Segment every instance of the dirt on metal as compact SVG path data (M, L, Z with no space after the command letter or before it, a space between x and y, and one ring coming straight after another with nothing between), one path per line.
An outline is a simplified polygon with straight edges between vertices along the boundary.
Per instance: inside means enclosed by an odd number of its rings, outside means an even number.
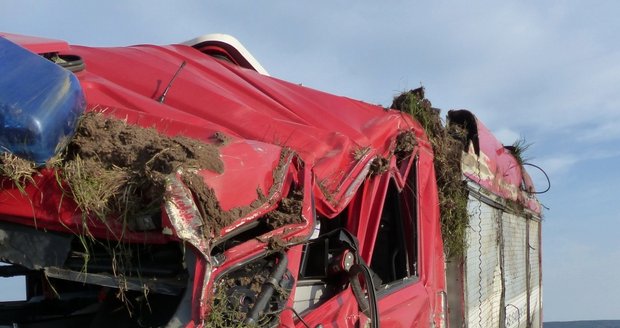
M204 231L207 238L217 234L223 228L231 224L236 220L243 217L263 204L267 201L266 196L263 195L259 188L257 191L257 199L248 206L233 208L229 210L223 210L213 189L209 187L204 183L204 179L196 173L188 172L183 174L183 182L191 189L197 206L205 222Z
M399 164L403 160L410 157L414 150L416 145L417 145L417 141L414 134L411 130L407 130L400 133L397 137L396 142L396 146L394 150L394 154L396 157Z
M388 159L384 157L378 156L372 160L370 167L370 175L373 176L380 175L386 172L389 168L389 161Z
M439 109L433 107L430 101L425 98L424 88L418 88L401 94L394 99L391 107L409 114L421 124L429 138L434 152L434 165L437 178L440 206L443 239L447 257L450 258L462 256L466 245L465 234L469 219L467 208L467 190L462 180L461 157L467 142L466 132L463 128L454 124L445 126L442 122ZM409 137L402 136L403 140ZM402 148L408 150L408 146Z
M80 120L74 136L68 146L60 167L61 175L68 184L73 197L83 212L94 214L102 220L106 220L108 215L118 215L129 220L137 215L146 214L158 211L163 201L165 177L178 169L203 169L222 173L224 168L216 146L182 136L170 137L163 135L153 128L145 128L128 124L122 120L107 117L102 114L90 112L83 115ZM127 221L130 228L133 222Z
M303 194L301 191L297 190L292 192L288 197L281 200L276 210L270 212L265 215L266 223L274 229L289 224L302 222L302 216L301 218Z

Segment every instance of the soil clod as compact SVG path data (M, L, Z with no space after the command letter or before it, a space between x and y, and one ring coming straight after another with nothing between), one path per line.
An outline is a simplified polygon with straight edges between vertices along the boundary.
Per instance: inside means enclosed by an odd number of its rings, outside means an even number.
M382 157L378 157L374 158L370 166L370 174L373 176L379 175L386 172L389 168L389 160L386 158Z
M396 156L398 163L405 159L411 156L417 144L417 141L413 132L409 130L400 133L397 137L396 142L396 146L394 151L394 155Z
M268 213L265 215L266 223L274 229L289 224L302 222L301 212L302 214L302 207L303 193L299 190L291 192L288 198L283 198L279 204L277 209Z
M215 146L182 136L170 137L161 134L153 128L144 128L128 124L124 121L106 117L102 114L90 112L83 115L78 124L75 135L69 144L61 166L62 177L67 181L73 197L82 211L96 215L100 220L107 220L109 215L119 215L132 229L133 225L132 219L140 215L151 214L159 210L163 200L165 176L170 174L180 168L187 169L205 169L220 173L223 172L223 164L219 157L219 152ZM196 182L193 187L198 188Z

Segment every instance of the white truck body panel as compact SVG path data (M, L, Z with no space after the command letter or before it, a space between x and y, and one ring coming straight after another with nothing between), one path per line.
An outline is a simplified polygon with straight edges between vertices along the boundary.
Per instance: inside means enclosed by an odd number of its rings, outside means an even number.
M511 210L503 200L483 190L476 184L469 182L469 197L468 201L469 225L466 235L467 246L463 259L450 261L447 266L450 323L450 327L474 327L537 328L542 327L542 304L540 230L541 220L535 214L525 210Z

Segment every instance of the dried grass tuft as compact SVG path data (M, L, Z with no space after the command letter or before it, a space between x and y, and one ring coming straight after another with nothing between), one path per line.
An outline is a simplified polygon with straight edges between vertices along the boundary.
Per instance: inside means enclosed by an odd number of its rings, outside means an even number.
M515 158L518 164L522 167L524 163L531 159L527 157L526 158L525 154L532 145L532 143L527 142L524 138L520 138L515 141L512 145L504 147L509 150Z
M63 179L69 184L72 197L82 212L87 215L92 214L104 222L114 211L122 210L119 202L124 194L131 192L127 187L128 176L127 172L117 167L113 167L106 169L96 163L91 159L84 160L78 155L71 161L67 162L63 169L62 173Z
M37 172L35 163L17 156L9 152L5 152L0 155L0 175L1 175L9 179L22 194L25 194L25 188L27 183L34 183L33 175Z

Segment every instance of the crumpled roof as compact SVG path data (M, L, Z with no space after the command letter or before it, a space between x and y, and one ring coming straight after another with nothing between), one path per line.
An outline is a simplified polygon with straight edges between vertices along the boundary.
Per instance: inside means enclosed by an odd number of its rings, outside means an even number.
M184 122L183 126L197 126L201 133L220 132L239 138L258 141L293 149L313 170L316 180L314 191L317 208L326 215L333 215L345 206L360 182L353 178L367 175L371 160L377 156L389 157L393 151L398 133L405 130L413 130L417 138L425 139L421 127L408 116L402 113L348 98L336 96L260 74L208 56L188 46L179 45L163 46L142 45L130 47L100 48L70 46L68 53L82 57L87 69L76 73L84 89L89 106L110 111L115 116L122 116L134 111L142 112L151 117L160 117L168 123L170 119ZM187 127L180 129L174 125L160 126L162 121L149 119L138 124L154 125L167 134L192 134ZM157 101L183 62L186 62L174 80L167 93L163 104ZM364 156L355 156L356 151Z

